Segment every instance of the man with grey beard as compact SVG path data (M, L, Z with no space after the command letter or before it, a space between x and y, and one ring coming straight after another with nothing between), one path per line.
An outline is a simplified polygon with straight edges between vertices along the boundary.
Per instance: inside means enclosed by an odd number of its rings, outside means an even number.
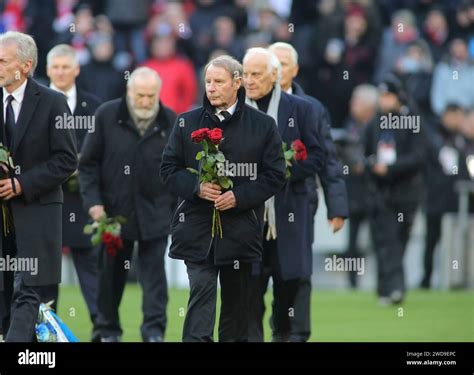
M159 176L161 157L176 116L172 111L161 104L159 100L161 80L157 73L146 67L135 69L128 80L126 96L103 104L96 112L96 130L85 137L79 168L79 184L84 205L92 220L97 221L106 213L108 217L123 216L127 221L122 227L123 248L113 255L102 249L100 267L97 326L103 342L116 342L121 340L122 331L118 311L135 242L138 242L138 278L143 290L143 302L142 307L144 316L141 332L143 341L150 342L163 341L166 325L167 286L164 265L164 254L170 227L169 222L174 200L164 187Z

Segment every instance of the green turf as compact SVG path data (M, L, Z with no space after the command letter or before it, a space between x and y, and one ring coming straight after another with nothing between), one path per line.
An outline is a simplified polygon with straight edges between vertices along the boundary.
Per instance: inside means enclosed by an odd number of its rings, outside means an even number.
M374 294L367 291L341 291L315 290L312 296L311 314L312 324L312 335L309 341L327 342L331 341L342 342L361 341L365 342L416 341L426 342L433 341L447 342L452 341L474 341L474 293L466 291L452 291L448 292L432 291L410 291L405 302L401 307L381 307L377 305ZM89 341L91 327L84 301L77 287L61 287L59 302L59 315L78 337L80 341ZM140 330L141 316L141 290L136 284L127 284L120 309L124 341L141 341ZM188 290L171 289L169 293L168 322L166 341L180 341L188 297ZM265 337L268 342L270 338L268 322L268 307L265 321ZM272 296L267 293L265 302L268 306Z

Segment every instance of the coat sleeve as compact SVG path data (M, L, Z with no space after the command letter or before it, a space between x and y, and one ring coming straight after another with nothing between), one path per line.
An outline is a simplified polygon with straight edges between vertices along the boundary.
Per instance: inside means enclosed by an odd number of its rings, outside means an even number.
M303 161L293 162L291 169L291 182L295 182L303 180L309 177L313 177L321 172L326 162L327 152L324 144L324 140L317 126L318 120L318 115L316 110L312 104L306 101L298 104L298 124L301 136L301 141L305 144L307 151L307 159Z
M324 140L325 148L327 152L327 159L319 175L325 198L328 219L331 219L335 217L348 217L349 211L347 194L345 182L342 175L342 166L337 156L336 149L331 136L328 118L326 111L324 111L319 125L321 134Z
M95 114L96 120L96 127L95 131L87 134L83 143L81 156L79 162L79 171L78 175L81 197L83 201L84 209L88 212L90 208L96 205L103 205L103 201L101 195L101 175L102 161L104 146L104 132L103 111L101 107L99 107Z
M49 118L48 130L50 152L50 156L48 160L39 164L16 177L21 186L23 197L26 202L30 203L46 193L61 185L77 169L77 161L76 142L74 130L66 129L57 129L55 125L55 119L59 117L63 117L65 112L70 116L70 111L65 98L59 95L53 95L54 100Z
M403 176L403 175L413 173L421 169L425 159L426 153L426 142L424 134L421 130L419 133L410 134L405 137L405 141L410 144L408 153L397 155L397 159L395 163L387 167L387 172L386 179L396 179Z
M275 123L271 120L273 122L268 128L266 139L263 149L262 161L258 174L258 178L254 181L245 182L235 187L233 191L237 204L236 211L241 211L260 206L269 198L278 192L285 185L285 173L286 169L285 164L282 147L282 142Z
M199 192L199 185L198 176L188 171L185 161L184 146L183 131L179 124L184 117L179 116L176 120L169 138L169 140L163 152L162 163L160 169L161 178L168 189L172 194L188 201L196 202L200 199L197 195Z

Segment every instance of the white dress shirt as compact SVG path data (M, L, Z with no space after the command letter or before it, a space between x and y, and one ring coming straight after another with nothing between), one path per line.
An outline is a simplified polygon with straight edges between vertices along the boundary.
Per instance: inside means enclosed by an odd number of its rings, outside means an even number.
M10 93L3 87L3 109L4 123L6 120L6 110L8 103L8 98L11 94L14 98L11 103L13 109L15 120L15 124L18 120L18 118L21 108L27 83L27 80L25 80L24 83L11 93Z
M222 121L225 119L223 115L221 115L221 112L226 111L230 113L230 115L233 115L236 109L236 108L238 101L237 99L236 102L230 107L224 110L216 110L215 112L217 117Z
M77 104L77 91L75 83L69 90L65 92L56 87L53 83L50 83L50 88L56 91L60 92L65 95L67 99L67 103L72 114L73 114Z

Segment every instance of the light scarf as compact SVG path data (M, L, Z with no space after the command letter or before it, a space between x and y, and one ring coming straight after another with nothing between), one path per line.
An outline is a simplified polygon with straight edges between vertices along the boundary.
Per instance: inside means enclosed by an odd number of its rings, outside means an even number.
M277 238L276 218L275 209L275 197L273 196L265 201L264 221L268 223L268 230L266 235L266 239L268 240ZM272 94L267 111L267 115L268 115L274 119L278 128L278 110L281 94L281 88L279 82L276 82L272 92ZM255 100L246 97L246 103L254 108L258 109L258 106Z

